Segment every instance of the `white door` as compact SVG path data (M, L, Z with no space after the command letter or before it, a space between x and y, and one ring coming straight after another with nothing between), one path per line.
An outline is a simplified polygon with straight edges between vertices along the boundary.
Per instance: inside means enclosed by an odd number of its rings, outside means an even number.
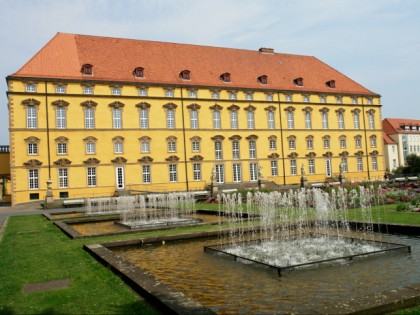
M325 160L326 166L326 177L328 178L332 177L332 168L331 159L327 159Z
M124 189L125 185L124 174L124 167L116 167L116 185L117 189Z

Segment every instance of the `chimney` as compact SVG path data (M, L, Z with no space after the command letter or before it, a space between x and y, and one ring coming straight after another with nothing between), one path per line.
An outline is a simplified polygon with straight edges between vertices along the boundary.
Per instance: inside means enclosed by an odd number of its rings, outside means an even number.
M259 52L264 53L270 54L274 54L274 49L272 48L265 48L263 47L259 49Z

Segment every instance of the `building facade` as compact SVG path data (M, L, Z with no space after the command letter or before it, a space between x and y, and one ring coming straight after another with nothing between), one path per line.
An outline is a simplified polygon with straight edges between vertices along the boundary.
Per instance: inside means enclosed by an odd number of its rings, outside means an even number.
M272 49L262 48L257 51L79 35L59 33L17 72L7 77L10 121L11 169L13 205L45 198L47 180L51 179L54 198L76 198L112 195L121 190L162 192L206 189L213 179L215 185L253 183L260 179L282 185L299 183L302 168L309 182L321 182L338 177L340 165L347 180L374 180L383 177L384 171L380 95L370 91L314 57L275 53Z
M407 119L385 118L382 122L384 133L384 145L385 167L391 172L400 166L405 166L406 162L406 157L411 154L420 155L420 120Z

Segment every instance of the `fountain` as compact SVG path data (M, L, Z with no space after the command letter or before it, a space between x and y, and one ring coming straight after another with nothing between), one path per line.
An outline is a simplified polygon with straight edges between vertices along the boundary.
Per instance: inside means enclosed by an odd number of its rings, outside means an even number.
M284 193L280 192L247 194L247 214L257 225L251 227L248 221L243 220L243 211L241 195L227 195L223 194L219 196L224 206L222 214L236 220L230 224L231 231L220 235L218 244L203 247L205 251L229 256L237 260L261 264L277 269L279 276L285 269L293 269L335 262L341 262L359 257L401 249L410 252L410 246L381 241L381 234L373 233L373 220L370 209L373 197L372 190L360 186L360 195L354 190L349 192L341 188L332 191L331 195L318 189L308 190L303 189L294 192ZM362 210L364 224L359 225L357 233L351 231L348 219L348 205L354 205L358 202Z

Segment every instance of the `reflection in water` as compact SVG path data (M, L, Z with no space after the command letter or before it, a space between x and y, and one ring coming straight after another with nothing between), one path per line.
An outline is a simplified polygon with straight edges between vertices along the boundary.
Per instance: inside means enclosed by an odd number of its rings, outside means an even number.
M320 310L325 305L338 305L377 292L385 291L420 282L420 268L415 267L420 264L420 239L403 236L385 235L383 241L412 245L412 253L398 252L355 260L341 265L327 266L289 272L280 278L277 273L264 267L237 262L223 256L205 253L202 247L217 243L217 238L186 241L168 242L164 245L147 245L139 247L112 249L131 262L200 302L220 314L256 313L260 314L289 313L314 313L310 310Z

